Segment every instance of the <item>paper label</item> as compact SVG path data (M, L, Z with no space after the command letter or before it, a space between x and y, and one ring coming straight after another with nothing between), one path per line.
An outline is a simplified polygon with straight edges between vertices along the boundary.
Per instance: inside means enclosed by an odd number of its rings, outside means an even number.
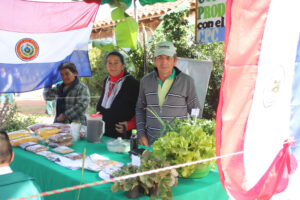
M198 117L199 115L200 109L198 108L194 108L193 110L192 108L191 115L192 116Z
M139 167L141 164L141 162L140 157L132 154L131 157L132 161L132 165Z

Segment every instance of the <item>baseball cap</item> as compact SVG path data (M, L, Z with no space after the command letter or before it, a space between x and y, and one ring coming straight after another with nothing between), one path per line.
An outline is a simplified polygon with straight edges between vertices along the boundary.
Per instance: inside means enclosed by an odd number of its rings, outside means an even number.
M167 41L163 41L163 42L158 43L158 45L157 45L155 50L154 57L156 57L160 55L174 56L175 53L176 55L176 50L172 42Z

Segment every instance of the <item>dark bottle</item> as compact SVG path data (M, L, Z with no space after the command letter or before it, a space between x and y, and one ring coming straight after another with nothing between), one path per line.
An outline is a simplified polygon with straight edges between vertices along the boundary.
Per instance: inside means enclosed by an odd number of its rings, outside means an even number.
M138 143L137 132L135 128L134 130L133 128L132 133L130 140L130 151L132 151L136 149L138 149Z

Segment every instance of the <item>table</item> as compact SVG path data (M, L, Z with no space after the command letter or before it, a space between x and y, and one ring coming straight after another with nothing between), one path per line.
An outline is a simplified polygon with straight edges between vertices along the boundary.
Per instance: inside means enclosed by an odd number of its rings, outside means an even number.
M80 185L81 170L71 170L58 165L50 161L43 157L17 147L14 148L15 156L14 160L11 166L14 171L21 171L35 178L36 182L40 185L42 192L76 185ZM218 200L229 199L219 180L219 176L217 171L211 171L208 176L200 179L186 179L180 178L177 186L173 188L174 200L187 199L193 199ZM95 153L105 156L112 160L116 160L125 163L131 162L128 153L122 154L107 152L105 141L110 140L106 137L103 137L103 143L88 143L85 139L76 143L71 147L77 152L83 152L85 147L87 155ZM127 199L123 190L116 193L112 193L110 189L112 183L109 183L82 189L81 188L80 197L81 200L98 199L112 200ZM45 197L46 200L77 200L78 189L74 191L66 192ZM98 177L98 173L84 170L83 183L88 183L102 180ZM149 197L142 195L139 199L149 199Z

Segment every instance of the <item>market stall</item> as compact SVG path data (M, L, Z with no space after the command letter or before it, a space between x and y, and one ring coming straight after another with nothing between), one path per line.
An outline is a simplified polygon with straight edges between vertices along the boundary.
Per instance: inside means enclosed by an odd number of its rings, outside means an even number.
M14 171L21 171L35 178L37 182L40 186L42 191L48 191L76 185L80 185L81 170L71 170L58 165L55 163L39 155L24 150L18 147L14 147L15 159L11 166ZM211 171L208 176L200 179L187 179L179 178L178 186L173 188L174 199L191 199L193 198L211 200L216 200L229 199L219 180L219 176L217 171ZM78 142L76 142L70 147L76 151L74 152L83 152L86 147L86 154L88 155L96 153L109 158L111 160L119 161L127 164L130 160L128 153L121 154L117 153L108 152L105 142L110 138L103 137L103 143L89 143L84 139ZM110 188L113 183L109 183L82 189L80 193L80 199L126 199L124 192L120 191L116 193L112 193ZM74 191L66 192L45 197L45 199L77 199L78 190ZM82 183L89 183L101 180L96 172L84 170L83 180ZM138 199L150 199L146 196L142 196Z

